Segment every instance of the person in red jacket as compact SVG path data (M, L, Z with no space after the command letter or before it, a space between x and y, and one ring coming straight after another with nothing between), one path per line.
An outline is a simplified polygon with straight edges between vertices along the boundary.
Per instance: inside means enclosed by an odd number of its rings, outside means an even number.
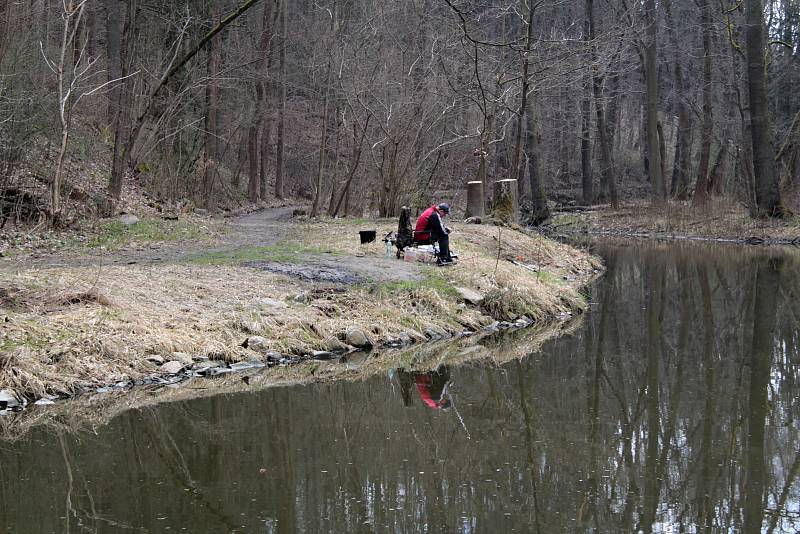
M414 234L414 240L416 244L427 244L438 243L439 247L439 254L437 262L440 265L448 265L454 263L449 247L449 228L445 227L442 219L450 214L450 206L446 203L440 203L425 210L420 216L417 221Z

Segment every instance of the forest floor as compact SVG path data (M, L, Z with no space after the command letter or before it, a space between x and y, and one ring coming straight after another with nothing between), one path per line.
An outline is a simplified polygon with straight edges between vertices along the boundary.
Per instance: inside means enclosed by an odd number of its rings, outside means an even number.
M197 376L223 374L252 367L275 366L280 369L298 361L336 361L359 348L399 347L510 327L540 326L550 328L581 312L587 306L581 291L603 268L597 259L583 251L517 230L486 225L455 224L452 242L461 259L456 266L441 268L427 262L405 262L386 255L381 236L396 228L396 220L311 220L295 217L292 207L277 207L223 221L200 217L160 222L145 220L123 226L113 221L81 239L65 235L54 251L12 249L0 261L0 395L43 402L82 393L127 390L131 385L166 384ZM378 241L360 246L359 230L377 230Z
M654 207L646 200L624 202L619 209L613 210L607 205L556 213L549 226L551 233L562 234L669 239L704 240L750 244L797 244L800 240L800 217L794 216L781 220L758 220L750 217L745 207L738 203L727 199L712 198L705 207L697 208L691 205L691 201L683 202L670 201L665 207Z

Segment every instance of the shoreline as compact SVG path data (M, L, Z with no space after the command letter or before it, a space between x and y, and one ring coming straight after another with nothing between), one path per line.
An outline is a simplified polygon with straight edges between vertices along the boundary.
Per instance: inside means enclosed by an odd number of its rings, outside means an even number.
M396 221L329 220L276 222L262 214L251 214L246 223L270 221L255 233L284 232L269 244L193 249L190 245L182 256L168 261L127 265L66 265L13 268L23 262L0 264L5 282L0 284L0 390L22 402L46 402L120 384L140 384L185 373L229 373L231 368L262 367L311 360L336 360L354 350L385 347L420 347L423 343L481 332L499 321L524 326L546 326L582 312L587 304L579 292L603 271L599 260L577 249L510 228L458 224L453 242L462 259L457 266L444 268L387 258L381 242L366 247L352 244L359 228L368 225L384 230Z
M594 206L557 212L544 233L554 237L564 234L571 236L687 241L745 245L784 246L800 246L800 217L792 216L782 220L759 220L750 218L744 206L725 198L711 198L705 207L695 207L688 201L669 201L666 206L654 206L644 200L629 201L616 210L606 207Z

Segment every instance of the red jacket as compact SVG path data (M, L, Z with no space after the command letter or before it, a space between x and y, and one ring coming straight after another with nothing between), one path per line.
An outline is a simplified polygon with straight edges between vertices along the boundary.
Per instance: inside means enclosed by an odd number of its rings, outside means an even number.
M415 229L414 238L414 242L428 242L431 238L431 233L434 229L438 229L440 234L446 233L436 206L434 205L424 211L420 216L417 221Z

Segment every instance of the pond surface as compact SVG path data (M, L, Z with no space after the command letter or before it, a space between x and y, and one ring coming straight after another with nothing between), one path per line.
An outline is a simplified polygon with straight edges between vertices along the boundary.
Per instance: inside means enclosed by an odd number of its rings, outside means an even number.
M638 244L599 246L609 273L593 288L591 311L578 332L547 343L542 351L498 366L490 360L421 375L403 369L357 382L338 382L227 395L128 411L104 426L72 434L34 431L15 443L0 443L0 531L9 532L517 532L800 532L799 346L800 288L798 261L792 253L728 247Z

